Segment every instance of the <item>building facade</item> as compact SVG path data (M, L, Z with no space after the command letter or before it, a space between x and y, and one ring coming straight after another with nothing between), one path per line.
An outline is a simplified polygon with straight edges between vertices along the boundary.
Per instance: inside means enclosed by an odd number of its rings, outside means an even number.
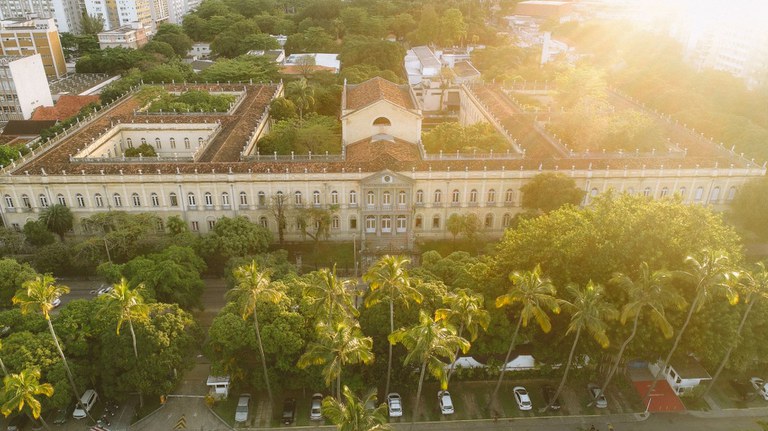
M36 54L40 55L47 76L58 79L66 74L66 64L57 26L54 19L50 18L45 19L33 18L32 19L0 20L0 55L11 56L27 56Z
M101 32L97 35L99 43L100 49L111 48L116 48L137 49L147 44L148 39L144 26L139 22L135 22L130 25L121 27L111 30Z
M28 56L10 56L0 57L0 122L6 122L10 120L26 120L30 119L34 110L41 106L53 106L53 102L45 72L40 54Z
M257 139L269 130L268 104L282 93L282 85L168 86L169 92L195 88L234 94L237 99L229 113L196 115L144 114L138 101L131 96L115 102L72 132L3 171L0 177L0 204L4 225L20 229L52 204L70 206L75 217L75 233L87 235L81 220L101 211L153 212L165 220L171 216L181 217L193 232L209 232L221 217L244 216L278 234L277 213L288 220L283 233L287 241L303 240L298 219L307 208L328 209L331 218L330 239L340 241L359 240L368 251L408 251L419 238L449 238L445 223L452 214L475 214L488 237L499 237L521 209L521 187L541 172L561 172L586 191L585 204L598 194L610 190L662 199L677 194L686 203L721 207L734 197L745 181L765 174L765 168L732 155L714 155L707 160L679 158L634 159L611 157L529 157L514 149L505 155L441 155L425 153L419 142L422 116L420 108L409 89L378 78L344 88L342 118L344 141L340 155L259 155ZM125 158L123 149L145 143L156 148L157 158ZM466 110L476 101L473 88L460 88ZM484 107L465 118L481 121Z
M37 17L41 17L42 19L53 18L59 31L77 33L81 32L81 25L82 9L78 0L4 0L0 2L0 19L5 20L31 19Z

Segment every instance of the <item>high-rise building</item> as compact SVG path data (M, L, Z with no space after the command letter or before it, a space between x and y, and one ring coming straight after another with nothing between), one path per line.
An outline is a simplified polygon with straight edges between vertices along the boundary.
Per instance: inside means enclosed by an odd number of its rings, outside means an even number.
M0 55L9 56L25 56L40 54L46 75L52 78L59 78L66 74L66 64L57 27L53 18L32 18L0 21Z
M84 5L88 15L101 18L104 23L104 30L111 30L131 24L136 21L141 22L149 34L154 34L161 23L181 24L184 16L201 4L199 0L84 0Z
M6 56L0 57L0 122L6 122L10 120L25 120L30 119L35 108L42 106L53 106L53 102L40 53L29 56Z
M28 17L37 16L47 18L54 18L56 26L61 32L79 33L81 30L81 22L82 10L78 0L0 0L0 19L19 19L22 17Z

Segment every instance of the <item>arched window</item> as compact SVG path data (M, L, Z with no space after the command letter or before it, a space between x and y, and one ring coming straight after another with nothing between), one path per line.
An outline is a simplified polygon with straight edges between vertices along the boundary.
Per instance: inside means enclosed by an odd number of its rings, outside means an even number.
M266 196L265 192L261 191L257 193L258 205L261 207L266 206ZM278 192L278 195L281 197L278 199L282 199L283 192ZM245 192L241 193L241 204L242 202L242 198L244 197L244 193Z
M452 203L459 203L460 197L460 193L458 189L454 189L452 193Z
M9 195L6 194L5 197L5 203L7 208L12 209L14 208L13 198Z
M477 197L478 193L476 189L472 189L470 192L469 198L469 202L475 204L473 203L477 203Z
M57 201L59 205L66 206L66 200L64 196L65 195L59 194L57 196ZM719 192L719 189L718 190Z
M490 189L488 192L487 202L490 204L491 204L495 203L495 199L496 193L494 189Z
M145 138L141 138L141 145L146 145L147 142Z
M190 142L189 138L185 137L184 140L184 144L186 149L190 149Z
M191 193L188 193L188 205L191 207L196 207L196 198L194 194L194 193L189 192Z
M439 229L440 227L440 216L438 215L434 215L433 217L432 224L432 228L435 229Z
M434 195L434 203L439 204L441 201L441 190L437 189L439 190L435 190Z
M132 203L134 207L139 207L141 206L141 202L140 197L138 194L139 193L133 193L131 197L132 199Z
M701 186L696 188L694 197L694 201L697 202L701 201L703 196L703 186L702 188Z
M678 194L682 197L684 197L686 193L687 190L686 187L681 187L679 190Z
M122 205L122 200L120 194L116 193L113 196L114 206L117 207L121 207Z
M391 126L391 122L388 118L384 117L378 117L373 121L373 125L376 126Z
M484 225L485 229L489 229L493 228L493 214L490 213L485 216Z
M506 228L510 227L512 218L510 214L509 213L505 213L503 216L502 220L502 224L504 228Z
M375 233L376 231L376 217L371 215L367 216L366 215L365 223L365 227L366 233Z
M375 205L375 195L373 191L368 191L366 197L366 202L368 206L372 206Z
M49 205L48 199L46 198L48 197L43 194L40 194L39 197L40 206L43 208L47 208Z
M732 201L735 197L736 192L736 188L737 187L733 186L729 188L729 189L726 197L727 201Z
M387 233L391 232L392 226L391 220L392 222L391 216L382 216L381 219L381 231L385 233Z
M669 192L669 191L668 187L663 187L660 193L660 197L663 198L667 196Z
M85 201L83 195L78 193L75 197L76 197L76 200L78 207L82 208L85 207Z
M302 194L300 191L296 191L294 195L294 199L295 205L300 206L303 204L302 198Z
M151 199L151 203L153 207L158 207L159 205L159 197L157 193L151 193L150 197Z
M419 204L423 204L423 197L424 195L423 190L418 190L416 193L416 203Z
M351 190L349 194L349 204L352 205L357 205L357 194L355 190Z
M719 186L713 188L710 194L710 198L709 201L714 203L718 203L720 196L720 188Z
M201 146L203 144L204 140L202 137L199 137L198 140L198 146Z
M507 189L505 193L505 204L512 204L514 201L514 190L510 189Z
M127 138L126 141L127 145L129 148L133 148L132 140L131 138Z
M228 207L230 205L230 201L228 192L223 192L221 196L221 204Z
M405 232L407 227L407 217L404 215L398 215L396 219L396 231L400 233Z
M643 196L651 196L651 191L652 191L650 187L646 187L643 192Z
M382 204L386 206L392 205L391 204L391 194L389 191L385 191L382 195Z
M204 198L205 206L209 207L212 206L213 206L213 200L212 195L210 192L206 192L205 194L204 192Z
M418 229L422 229L423 227L423 218L421 215L417 215L415 218L415 228Z
M320 192L318 191L313 191L313 205L318 206L321 204L320 197Z
M162 147L160 138L155 138L155 145L157 149L161 149Z
M331 192L331 203L332 205L336 205L339 203L338 198L338 192L334 190L334 191Z
M171 149L175 149L176 147L176 143L175 138L171 137L169 140L170 145Z
M398 205L406 205L406 196L407 196L405 191L399 191L398 194Z
M31 208L31 202L29 196L25 194L24 193L21 197L22 201L22 204L24 208Z
M349 229L352 230L356 230L357 228L357 219L355 216L351 216L349 219Z
M176 193L173 193L173 192L169 194L170 201L170 205L171 207L175 207L178 206L178 201Z
M98 193L97 192L94 196L96 207L103 207L104 205L103 199L102 196Z
M242 191L239 193L239 197L240 205L248 205L248 200L246 192ZM263 195L263 192L259 192L262 193Z
M333 230L339 230L340 228L340 218L337 216L333 216L332 220L331 227Z
M590 196L593 197L597 196L599 194L599 190L596 188L592 188L590 192ZM646 189L649 190L651 189Z
M259 219L259 223L264 229L268 228L268 221L267 217L263 216L262 215Z

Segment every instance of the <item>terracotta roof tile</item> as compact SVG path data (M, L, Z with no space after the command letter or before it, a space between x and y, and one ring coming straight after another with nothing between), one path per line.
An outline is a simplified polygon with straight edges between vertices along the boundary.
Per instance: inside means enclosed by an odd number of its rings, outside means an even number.
M406 109L416 109L407 86L398 85L380 77L376 77L360 84L354 85L347 85L346 105L343 109L354 110L358 110L380 100L386 100Z
M53 107L38 107L33 113L32 120L64 120L77 114L82 108L91 103L99 102L99 96L95 95L86 96L70 95L62 95L58 100Z

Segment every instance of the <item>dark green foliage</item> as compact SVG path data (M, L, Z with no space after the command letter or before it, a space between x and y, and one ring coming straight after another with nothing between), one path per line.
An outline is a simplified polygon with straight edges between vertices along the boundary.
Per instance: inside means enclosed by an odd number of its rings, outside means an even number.
M284 120L294 118L298 116L295 104L290 100L283 97L280 97L273 100L270 104L270 118L276 121Z
M45 226L50 231L58 235L63 241L64 234L72 230L74 217L70 209L66 205L56 204L42 211L39 218L39 222Z
M160 25L156 34L153 38L153 41L166 43L170 45L177 56L182 57L186 56L192 45L192 41L189 36L186 35L181 27L177 25L164 23Z
M117 99L127 93L131 88L140 84L142 78L141 73L138 69L130 69L123 77L123 78L106 86L102 91L100 95L100 99L103 104L109 103Z
M362 64L366 64L374 66L381 70L389 70L402 77L403 69L402 63L405 55L405 51L403 47L396 43L362 36L346 37L339 58L346 68Z
M189 65L178 61L173 61L166 64L159 64L143 72L142 77L143 81L147 83L178 83L185 82L191 77L195 75Z
M741 187L731 203L729 216L737 225L753 233L758 239L763 240L768 239L768 180L765 177L752 180Z
M145 143L140 145L139 147L132 147L125 150L124 155L127 157L137 157L140 155L144 157L153 157L157 155L155 149L150 145Z
M212 94L205 91L191 90L178 95L172 95L164 91L159 92L157 99L152 102L148 109L151 112L185 112L189 111L194 112L226 112L230 109L230 104L235 101L235 96L228 94Z
M314 154L323 154L327 151L331 154L338 154L340 150L340 124L335 118L318 115L311 115L305 118L303 122L296 118L278 121L272 128L269 134L259 140L258 145L260 154L272 154L276 152L280 154L306 154L310 151Z
M434 153L454 153L458 151L464 153L471 153L475 151L479 153L488 153L492 151L496 153L504 152L510 149L510 145L503 136L498 133L492 125L481 122L465 127L453 122L449 122L440 124L428 132L423 133L423 143L427 152Z
M121 272L132 285L144 284L147 289L147 296L157 301L172 304L177 304L181 307L187 309L200 306L200 296L204 288L201 275L206 268L205 262L189 247L171 246L161 252L138 257L133 259L122 266Z
M224 217L218 220L213 230L202 238L199 245L199 254L205 257L211 269L217 273L223 270L225 265L231 258L255 255L265 252L272 240L271 232L259 225L251 222L245 217L240 216L232 218Z
M94 52L100 50L97 35L76 35L64 32L65 33L60 33L60 39L65 56L68 60L72 57L78 57L88 53Z
M44 224L37 220L31 220L24 225L23 232L26 240L30 245L37 246L44 246L55 242L55 237L53 233L48 230Z
M156 40L152 40L145 45L142 49L149 53L157 54L161 56L159 59L164 60L169 60L175 57L176 55L172 46L165 42L161 42Z
M229 60L220 60L199 74L197 80L204 82L248 82L252 80L254 83L259 82L276 82L278 75L276 64L265 58L246 55Z
M305 52L328 53L339 52L339 46L329 33L321 27L309 27L301 32L290 35L284 47L287 55Z
M521 187L522 196L522 206L527 209L545 212L549 212L567 204L576 205L580 204L585 194L585 192L577 187L574 180L561 174L549 173L543 173L537 175Z
M348 84L357 84L368 80L375 77L381 77L389 81L397 83L401 83L402 79L394 72L390 70L382 70L373 65L367 64L359 64L351 67L344 67L341 72L341 78L346 80Z
M37 274L29 264L25 263L20 263L13 259L4 258L0 260L0 307L8 307L12 306L11 299L20 288L25 281L34 279Z
M76 69L77 73L95 73L120 74L140 65L145 62L152 62L151 55L143 50L137 50L121 48L106 48L106 49L90 53L85 55L79 59L76 65Z
M0 256L13 255L19 253L23 250L25 241L25 235L13 228L0 228ZM47 233L46 234L50 237L52 241L55 241L55 237L43 227L39 228Z

